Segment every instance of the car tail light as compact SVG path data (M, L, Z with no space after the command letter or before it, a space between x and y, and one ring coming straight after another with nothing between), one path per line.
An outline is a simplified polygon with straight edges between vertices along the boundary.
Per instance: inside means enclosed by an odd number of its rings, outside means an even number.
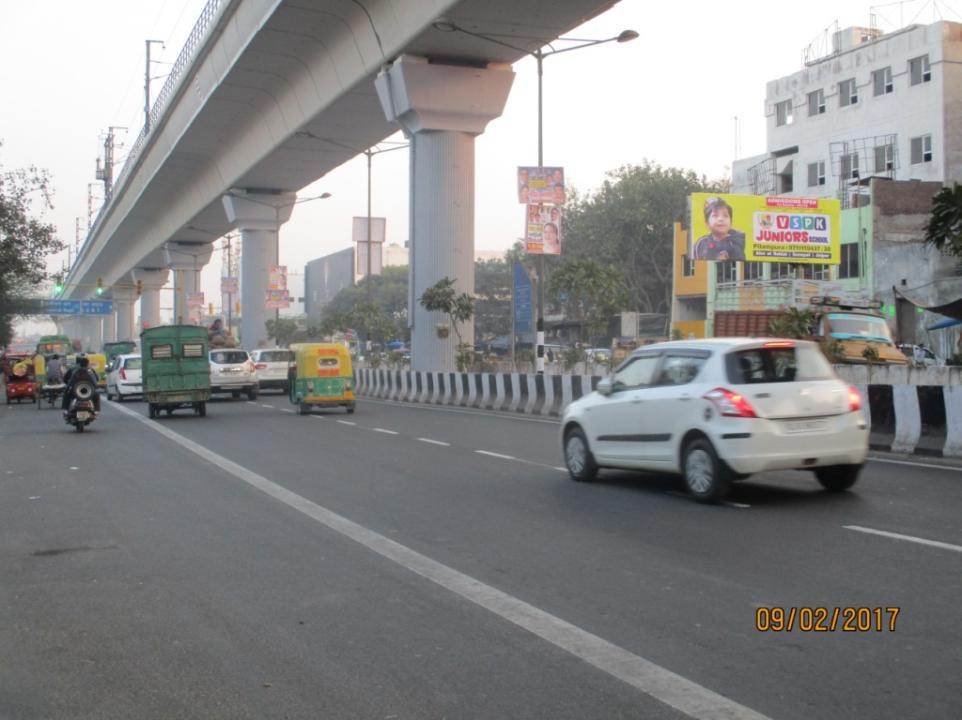
M747 399L739 393L720 387L712 390L704 395L703 397L713 403L722 416L750 418L758 417L754 409Z
M255 370L263 370L267 369L267 365L268 364L259 362L254 365Z
M127 380L127 376L125 370L125 368L121 368L119 372L119 378L123 380Z
M763 345L764 348L790 348L795 347L795 342L788 340L783 341L773 341L765 342Z
M861 395L855 386L849 386L848 391L849 412L856 412L862 409L862 400Z

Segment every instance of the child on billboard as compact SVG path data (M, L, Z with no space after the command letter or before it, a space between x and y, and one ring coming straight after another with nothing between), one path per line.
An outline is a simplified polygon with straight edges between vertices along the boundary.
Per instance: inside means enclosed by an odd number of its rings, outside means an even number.
M726 261L724 260L745 261L745 248L746 238L744 233L733 228L733 209L723 198L711 197L705 201L703 212L706 224L710 232L696 241L693 251L693 260Z

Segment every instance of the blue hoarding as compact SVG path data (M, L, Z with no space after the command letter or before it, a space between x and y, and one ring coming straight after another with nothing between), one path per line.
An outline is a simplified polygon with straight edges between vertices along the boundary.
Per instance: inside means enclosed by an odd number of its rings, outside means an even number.
M531 279L519 261L514 262L514 291L513 295L514 305L514 325L516 333L526 333L532 331L533 300Z
M53 315L110 315L113 311L113 303L109 300L78 300L56 299L43 299L42 304L42 313Z

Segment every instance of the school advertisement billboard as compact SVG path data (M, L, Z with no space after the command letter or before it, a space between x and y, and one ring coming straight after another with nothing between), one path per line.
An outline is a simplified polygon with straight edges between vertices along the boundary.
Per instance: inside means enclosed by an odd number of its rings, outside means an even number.
M840 264L840 202L835 199L700 193L690 195L691 213L690 223L692 242L690 257L695 260L720 261L730 260L814 264Z

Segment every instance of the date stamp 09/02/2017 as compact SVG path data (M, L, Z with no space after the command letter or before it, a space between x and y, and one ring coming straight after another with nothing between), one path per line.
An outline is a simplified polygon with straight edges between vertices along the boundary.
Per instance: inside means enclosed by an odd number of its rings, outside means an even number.
M884 607L854 606L843 607L798 606L794 607L758 607L755 613L755 629L760 632L854 632L894 632L901 607L896 606Z

